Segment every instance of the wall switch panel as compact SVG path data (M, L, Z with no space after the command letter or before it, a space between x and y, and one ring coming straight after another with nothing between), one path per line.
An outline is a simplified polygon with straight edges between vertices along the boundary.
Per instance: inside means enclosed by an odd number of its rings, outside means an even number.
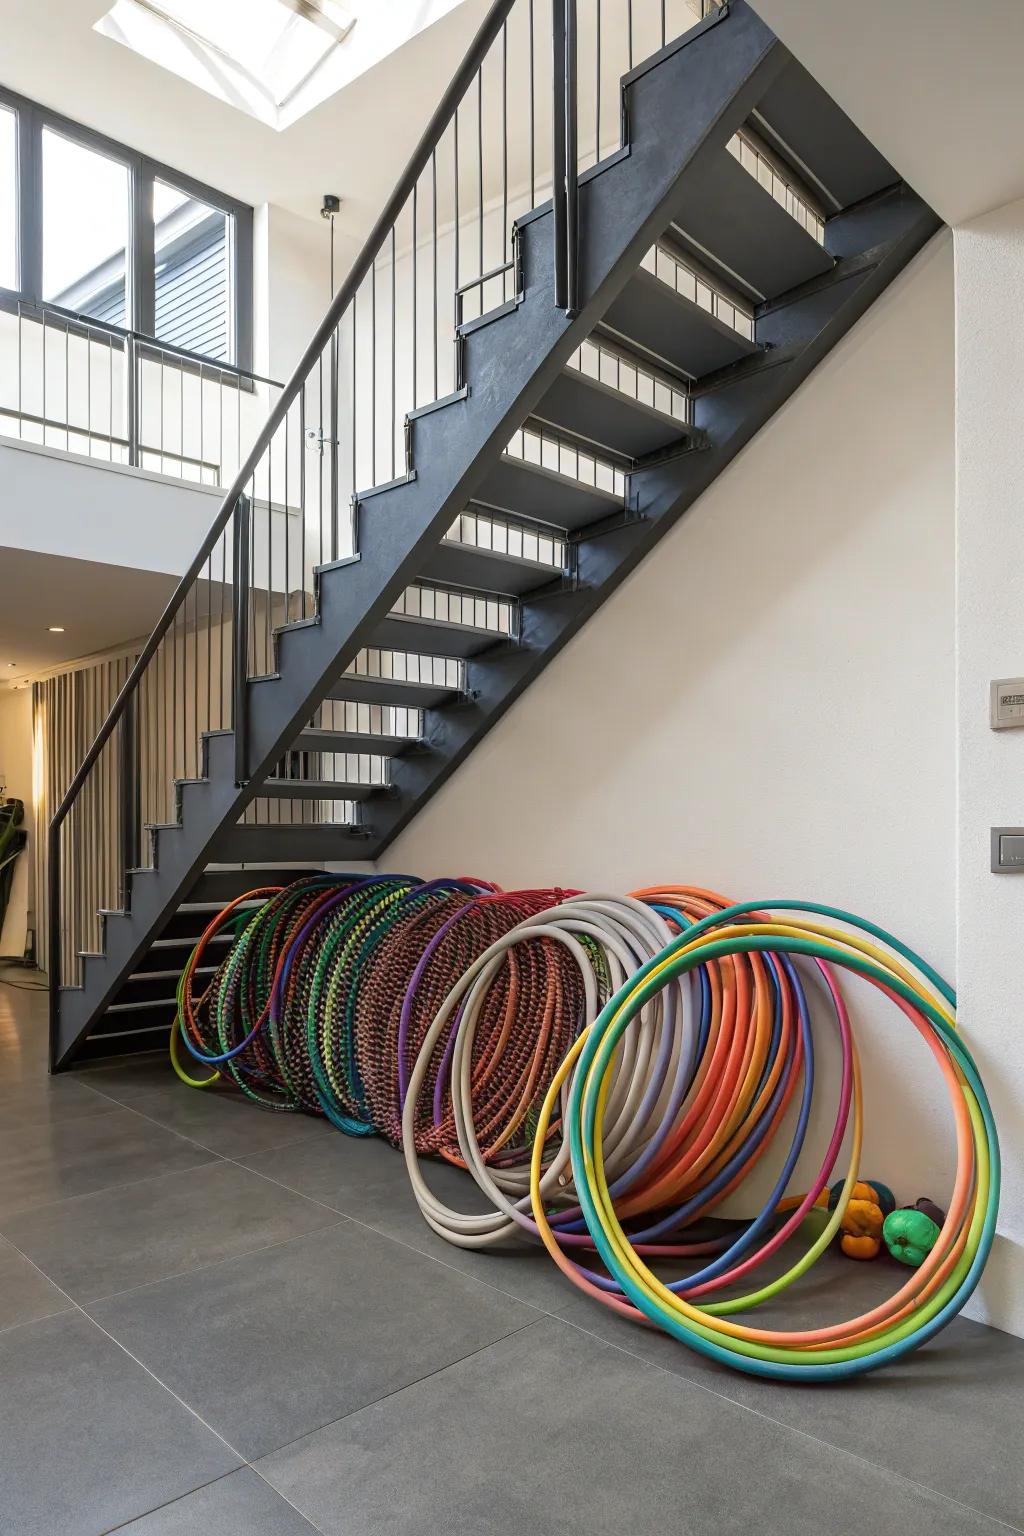
M991 868L993 872L1024 872L1024 827L996 827L991 829Z
M1024 727L1024 678L993 680L990 685L990 727L995 730Z

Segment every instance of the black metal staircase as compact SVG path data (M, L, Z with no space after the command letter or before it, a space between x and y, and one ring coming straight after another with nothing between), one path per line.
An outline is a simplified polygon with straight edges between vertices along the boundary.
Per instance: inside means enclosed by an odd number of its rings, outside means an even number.
M531 0L508 0L493 7L382 217L226 499L219 516L54 820L50 852L49 931L54 1069L122 1040L137 1044L169 1023L174 974L209 902L240 887L241 876L202 873L209 864L376 860L503 712L804 379L938 227L937 219L741 0L721 7L621 77L621 148L601 145L601 38L588 112L596 110L595 165L579 173L580 70L575 3L558 0L544 80L538 81ZM484 264L486 129L498 123L506 177L499 222L507 222L510 27L529 10L529 192L535 202L541 99L552 106L552 196L516 218L507 259L490 271ZM77 959L76 848L94 804L115 806L120 867L118 908L103 914L101 950ZM463 317L474 289L481 313L458 324L450 390L438 378L438 311ZM175 782L171 813L150 826L143 806L160 805L162 764L192 764ZM450 229L438 217L439 158L454 148ZM465 232L466 159L479 191L479 231ZM459 232L480 259L472 282L461 283ZM501 80L500 107L484 96L490 79ZM114 793L89 796L104 773Z

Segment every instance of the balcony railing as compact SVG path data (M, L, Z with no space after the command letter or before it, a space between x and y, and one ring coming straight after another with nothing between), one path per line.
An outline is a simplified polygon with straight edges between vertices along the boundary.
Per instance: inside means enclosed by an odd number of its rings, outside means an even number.
M117 465L136 468L211 487L225 487L235 477L283 389L281 383L88 316L0 294L0 435Z

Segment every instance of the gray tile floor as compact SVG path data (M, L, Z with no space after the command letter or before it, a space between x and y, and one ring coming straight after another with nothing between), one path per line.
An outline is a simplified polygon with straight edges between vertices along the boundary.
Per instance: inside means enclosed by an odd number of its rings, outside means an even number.
M145 1060L50 1080L45 1073L45 998L0 983L0 1529L4 1536L311 1536L474 1536L762 1533L766 1536L970 1535L1024 1529L1024 1343L962 1319L900 1367L840 1388L784 1388L719 1370L662 1335L629 1326L573 1292L541 1253L463 1254L433 1237L413 1206L400 1156L376 1140L345 1140L319 1123L180 1088L161 1061ZM892 1285L892 1270L835 1259L769 1315L788 1322L847 1315ZM463 1175L443 1165L430 1170L436 1188L469 1202Z

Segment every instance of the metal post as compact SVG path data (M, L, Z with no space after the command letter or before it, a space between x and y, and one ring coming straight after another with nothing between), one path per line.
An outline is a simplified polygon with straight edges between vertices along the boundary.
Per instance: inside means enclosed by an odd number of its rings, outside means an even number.
M139 442L139 386L137 345L134 334L126 336L125 347L126 434L128 446L128 462L130 467L138 467L140 461Z
M48 904L47 937L47 972L49 988L49 1059L51 1072L56 1065L59 1047L59 997L61 985L61 902L60 857L62 820L55 818L50 823L47 846L47 900Z
M568 302L567 276L566 207L565 167L566 163L566 29L565 0L554 0L552 13L553 71L553 101L552 105L553 139L552 163L553 171L554 286L556 307L566 310Z
M233 628L233 718L235 769L235 781L240 785L248 782L248 690L250 551L251 505L249 497L241 494L236 505L233 534L233 601L232 606Z
M120 903L121 910L128 910L130 895L130 880L128 871L138 866L138 822L137 817L138 787L136 744L137 697L134 693L128 697L119 725L119 801L121 862Z
M566 312L571 318L579 309L578 234L578 172L577 55L577 0L565 0L565 183L566 227Z

